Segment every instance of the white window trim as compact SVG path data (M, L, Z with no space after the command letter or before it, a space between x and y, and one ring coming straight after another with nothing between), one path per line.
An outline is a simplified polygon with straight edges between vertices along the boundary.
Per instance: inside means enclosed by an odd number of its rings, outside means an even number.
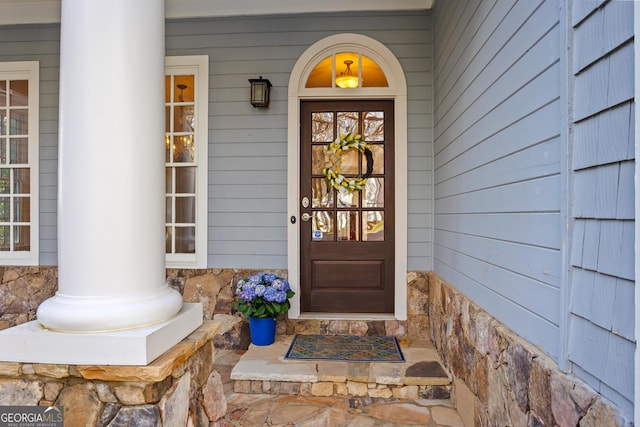
M366 99L394 99L395 133L395 230L395 298L394 317L398 320L407 320L407 218L408 207L407 186L407 85L403 70L398 60L392 52L380 42L364 35L346 33L333 35L320 40L308 48L299 58L291 72L288 90L288 217L300 217L299 164L300 122L300 101L304 99L336 99L343 98ZM330 55L341 52L358 52L366 55L379 65L388 80L388 87L361 87L353 89L331 88L305 88L308 76L319 61ZM291 301L290 318L322 318L318 315L301 313L299 276L300 266L299 225L290 223L288 230L288 275L289 281L296 294ZM356 315L341 315L340 318L359 319L370 318L375 320L378 316Z
M0 265L39 265L39 259L39 141L39 61L25 61L23 62L0 62L0 79L28 80L28 116L29 120L28 129L29 142L28 147L28 161L30 173L30 251L0 252Z
M196 209L195 254L166 254L166 268L207 268L207 248L208 234L207 217L208 211L207 207L208 203L207 178L208 166L208 105L209 75L208 71L209 59L207 55L198 55L196 56L174 56L165 58L165 75L193 74L195 83L195 106L197 117L194 133L194 140L196 145L195 154L195 162L197 166L196 179Z

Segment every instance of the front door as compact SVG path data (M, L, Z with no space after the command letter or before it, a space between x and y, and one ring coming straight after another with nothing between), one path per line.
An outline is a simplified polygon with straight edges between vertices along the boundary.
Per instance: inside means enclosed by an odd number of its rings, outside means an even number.
M392 100L349 100L345 101L301 101L300 194L300 269L301 311L327 313L393 313L394 309L394 139L394 105ZM361 136L367 148L348 143L350 137L357 142ZM345 150L338 150L328 146L337 139ZM342 183L345 179L350 188L346 189Z

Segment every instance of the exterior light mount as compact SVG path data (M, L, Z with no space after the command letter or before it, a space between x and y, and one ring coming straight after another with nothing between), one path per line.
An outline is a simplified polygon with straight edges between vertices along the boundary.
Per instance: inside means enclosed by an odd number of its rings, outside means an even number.
M269 103L270 89L272 85L268 79L263 79L261 75L258 79L249 79L251 86L251 95L250 101L253 107L265 108L269 108Z

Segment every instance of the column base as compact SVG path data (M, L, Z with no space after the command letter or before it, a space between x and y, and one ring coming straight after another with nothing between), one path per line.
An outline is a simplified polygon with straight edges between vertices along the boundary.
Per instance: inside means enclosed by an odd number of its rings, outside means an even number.
M37 310L37 318L44 328L60 332L77 333L97 333L140 328L170 319L179 311L183 303L180 293L166 285L155 290L141 294L129 294L114 296L78 296L65 294L59 291L52 297L41 303Z
M88 365L147 365L199 327L203 321L202 305L198 303L185 303L177 314L170 320L145 327L120 331L95 333L70 333L58 332L46 329L37 321L33 321L0 331L0 361L55 364Z

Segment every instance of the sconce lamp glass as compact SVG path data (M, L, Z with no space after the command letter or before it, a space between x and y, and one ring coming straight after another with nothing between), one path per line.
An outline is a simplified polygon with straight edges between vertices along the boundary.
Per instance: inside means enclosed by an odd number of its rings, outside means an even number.
M251 86L251 96L250 100L251 104L255 107L267 108L269 105L269 98L270 88L272 85L268 79L263 79L261 75L258 79L249 79Z

